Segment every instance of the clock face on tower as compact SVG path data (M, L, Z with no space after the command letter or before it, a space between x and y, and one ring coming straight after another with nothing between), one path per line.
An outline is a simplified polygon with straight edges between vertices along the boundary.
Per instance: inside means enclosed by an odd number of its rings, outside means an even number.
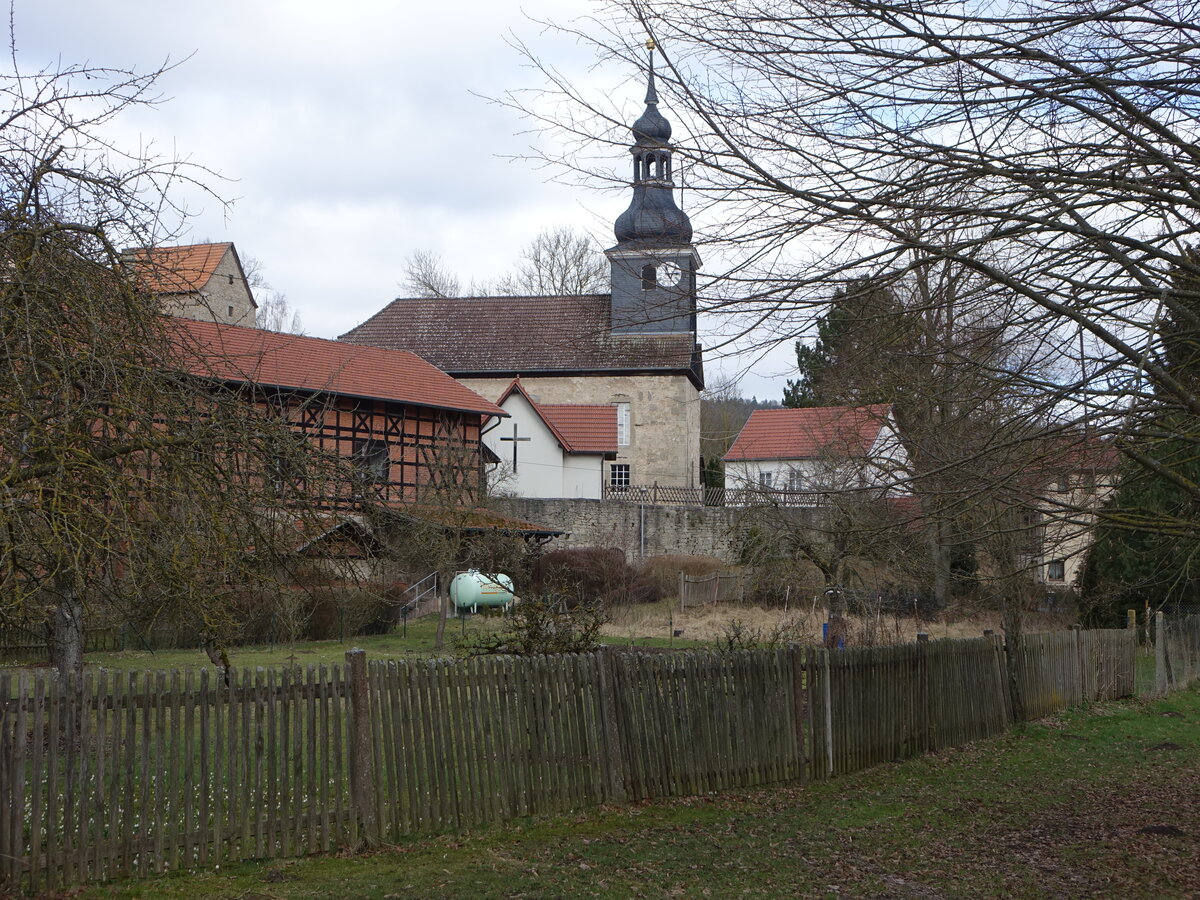
M682 271L678 265L672 262L664 262L659 268L659 283L664 286L671 287L679 285L682 275Z

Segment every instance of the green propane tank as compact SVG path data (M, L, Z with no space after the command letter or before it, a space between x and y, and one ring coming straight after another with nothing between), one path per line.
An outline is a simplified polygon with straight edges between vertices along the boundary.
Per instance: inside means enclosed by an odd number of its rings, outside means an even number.
M480 607L505 609L514 602L513 583L509 576L502 574L485 574L476 569L472 569L455 576L450 585L450 596L456 610L460 612L467 611L476 613Z

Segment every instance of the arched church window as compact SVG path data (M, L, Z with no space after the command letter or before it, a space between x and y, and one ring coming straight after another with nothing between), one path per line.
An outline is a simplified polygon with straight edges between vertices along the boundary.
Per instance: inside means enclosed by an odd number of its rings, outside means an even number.
M642 290L653 290L657 285L657 271L654 265L648 264L643 266L641 275L642 281Z

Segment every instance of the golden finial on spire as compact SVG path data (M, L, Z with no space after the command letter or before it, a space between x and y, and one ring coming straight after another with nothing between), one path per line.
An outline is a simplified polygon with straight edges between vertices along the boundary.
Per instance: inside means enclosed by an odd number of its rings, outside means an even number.
M645 45L647 49L652 51L656 49L656 43L652 37L647 40Z

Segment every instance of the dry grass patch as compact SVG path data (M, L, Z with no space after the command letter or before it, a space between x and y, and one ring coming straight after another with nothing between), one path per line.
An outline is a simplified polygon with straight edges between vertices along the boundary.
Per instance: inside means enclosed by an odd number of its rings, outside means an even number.
M669 637L673 630L682 632L679 637L686 640L718 642L726 638L734 627L768 636L782 634L799 643L818 643L822 637L822 626L829 614L821 602L791 605L786 608L768 608L750 605L713 605L680 609L677 599L669 599L655 603L617 606L610 609L609 622L601 631L606 637L618 640ZM1001 633L1000 614L989 611L961 612L940 615L932 620L882 613L876 616L848 615L848 642L852 645L873 645L915 642L918 631L928 633L933 639L979 637L988 629ZM1069 626L1069 619L1058 615L1030 613L1025 624L1028 632L1059 630Z

